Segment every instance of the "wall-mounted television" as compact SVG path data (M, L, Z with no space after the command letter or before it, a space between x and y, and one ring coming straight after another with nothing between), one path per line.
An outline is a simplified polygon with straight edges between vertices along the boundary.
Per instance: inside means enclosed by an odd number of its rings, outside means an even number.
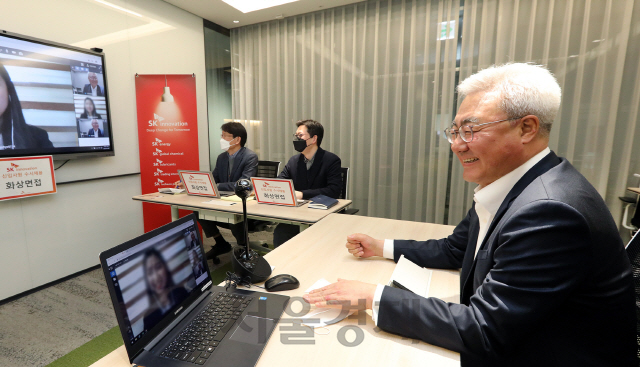
M34 38L0 30L0 157L39 155L52 155L57 159L65 159L96 156L114 156L114 147L104 53Z

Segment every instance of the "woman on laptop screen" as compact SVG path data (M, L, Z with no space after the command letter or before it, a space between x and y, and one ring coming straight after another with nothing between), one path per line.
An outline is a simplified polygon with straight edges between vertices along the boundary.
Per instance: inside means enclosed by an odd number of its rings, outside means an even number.
M11 149L29 149L52 148L53 146L46 131L40 128L26 124L22 111L21 105L19 100L13 83L4 65L0 62L0 150Z
M164 314L168 312L173 306L182 301L188 296L188 292L181 286L175 287L171 273L166 262L159 251L154 248L145 251L143 262L143 266L147 290L150 300L150 304L148 313L144 318L144 328L148 330L158 323Z

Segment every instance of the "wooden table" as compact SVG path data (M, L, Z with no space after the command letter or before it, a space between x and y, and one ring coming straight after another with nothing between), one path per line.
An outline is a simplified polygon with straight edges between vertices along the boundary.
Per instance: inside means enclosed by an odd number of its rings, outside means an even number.
M628 187L627 190L640 195L640 188L638 187Z
M220 199L214 199L183 194L173 195L153 193L142 195L134 196L133 200L157 204L170 205L172 220L178 220L178 209L184 209L194 211L198 211L200 219L234 224L242 221L242 203L238 201L236 205L227 206L231 202ZM309 209L307 204L297 207L290 207L257 203L254 199L247 201L247 218L274 222L298 225L302 231L326 216L349 206L353 201L340 199L338 204L327 210Z
M333 283L337 278L352 279L374 283L387 284L395 265L392 260L380 259L356 259L345 250L346 235L357 232L365 233L377 238L429 239L443 237L452 233L454 227L441 225L337 214L331 214L264 257L275 267L273 274L293 274L302 283L298 289L281 293L292 297L291 308L297 313L301 307L301 297L305 290L322 277ZM459 366L459 354L423 342L394 335L376 328L368 310L364 318L365 325L358 325L358 319L346 319L327 327L329 335L315 335L310 339L314 341L313 345L283 344L281 337L304 332L293 332L281 329L293 325L285 320L293 317L285 313L281 322L275 330L256 366L325 366ZM433 269L429 295L453 302L459 302L459 272ZM346 326L356 326L364 332L364 338L360 345L351 347L341 344L338 339L339 331ZM95 367L109 367L130 366L123 346L91 366ZM345 334L347 342L353 342L355 333L351 331Z

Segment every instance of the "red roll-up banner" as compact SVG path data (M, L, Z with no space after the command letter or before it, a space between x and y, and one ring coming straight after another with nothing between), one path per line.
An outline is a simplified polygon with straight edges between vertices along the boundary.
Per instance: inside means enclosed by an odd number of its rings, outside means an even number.
M178 170L199 170L196 87L195 75L142 75L136 74L135 78L141 179L142 194L156 192L159 188L173 187L173 183L179 180ZM143 203L144 227L145 233L171 221L170 207L165 205ZM181 211L180 216L187 215L190 211Z

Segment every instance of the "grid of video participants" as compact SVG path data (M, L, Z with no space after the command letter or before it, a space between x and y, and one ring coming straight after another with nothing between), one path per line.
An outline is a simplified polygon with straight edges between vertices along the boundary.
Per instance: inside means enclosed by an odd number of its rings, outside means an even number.
M101 57L0 35L0 86L7 85L6 108L0 111L0 115L9 110L12 122L11 135L5 130L6 124L3 124L2 138L5 149L26 149L80 147L96 147L93 149L108 149L110 145L105 83ZM0 102L0 108L6 104Z
M165 315L173 310L188 297L189 293L208 278L206 271L205 259L195 231L195 223L191 221L179 227L161 234L107 260L111 278L119 300L121 309L125 310L126 317L125 321L129 326L129 341L132 345L156 325Z

